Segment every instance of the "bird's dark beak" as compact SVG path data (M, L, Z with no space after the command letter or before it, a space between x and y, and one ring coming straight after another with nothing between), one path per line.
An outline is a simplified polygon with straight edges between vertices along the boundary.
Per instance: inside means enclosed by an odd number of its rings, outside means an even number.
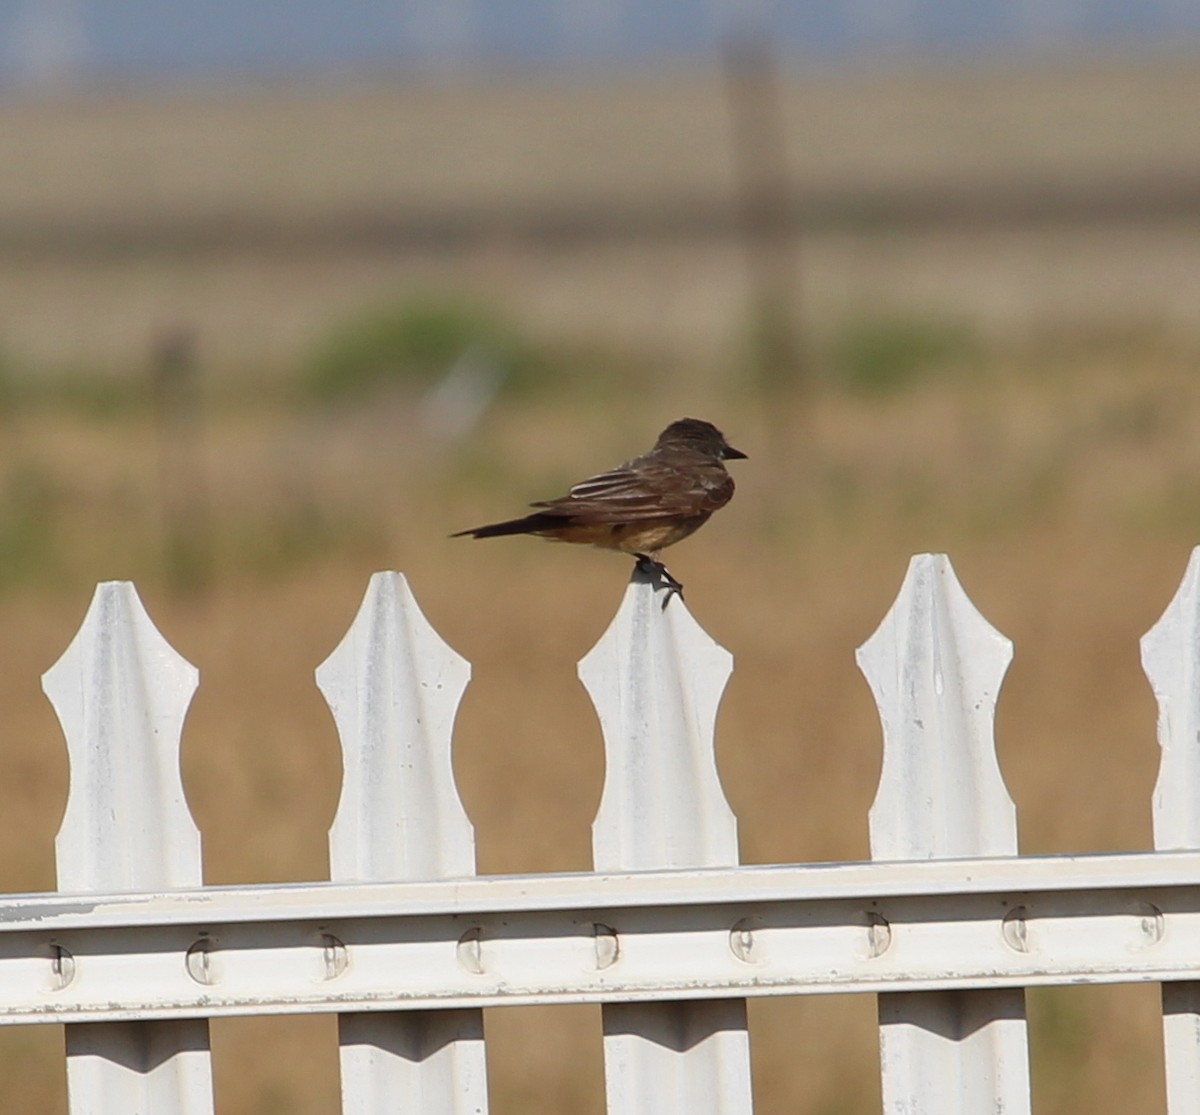
M747 454L727 444L723 447L721 455L723 459L747 459Z

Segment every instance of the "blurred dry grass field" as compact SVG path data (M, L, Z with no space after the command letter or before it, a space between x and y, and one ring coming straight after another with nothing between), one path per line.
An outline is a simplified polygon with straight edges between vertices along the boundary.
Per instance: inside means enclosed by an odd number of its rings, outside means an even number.
M230 375L287 377L295 362L332 323L364 306L435 286L473 292L500 304L541 335L567 339L587 335L719 365L744 329L747 280L742 246L729 228L736 215L736 175L728 98L719 72L680 70L652 74L430 81L381 78L297 87L176 90L144 95L118 91L0 101L0 150L15 152L0 179L0 349L20 359L121 371L141 360L152 332L181 320L198 330L210 365ZM1200 65L1184 52L1001 64L970 58L934 69L788 70L780 87L783 152L806 230L799 265L806 317L814 334L866 307L963 316L1002 337L1070 323L1200 328L1200 218L1185 204L1165 213L1153 207L1161 190L1194 199L1200 189L1200 122L1183 108L1200 98ZM1064 224L1007 222L1013 201L1057 195ZM983 220L938 227L938 198L974 207ZM662 233L678 215L695 211L715 223L705 236ZM569 226L608 221L608 234L528 237L561 219ZM1121 219L1079 219L1094 195L1114 197ZM926 211L916 225L886 215L914 203ZM853 214L864 199L884 214L866 222Z
M718 726L719 762L748 863L862 858L880 756L875 712L852 655L890 606L910 552L944 548L983 614L1016 641L1016 659L999 705L998 746L1028 852L1149 848L1155 707L1138 664L1137 641L1171 598L1198 530L1200 359L1195 351L1127 348L1015 357L949 370L888 395L832 389L763 408L743 386L677 372L609 396L586 392L499 406L468 448L429 440L399 397L326 411L277 400L231 406L218 393L208 401L200 448L211 513L212 582L204 594L173 594L163 569L157 440L150 411L133 407L102 414L43 404L9 408L0 450L0 484L10 525L21 500L37 502L40 535L0 534L9 584L0 594L0 795L0 889L52 889L52 846L66 791L64 748L37 679L73 636L95 579L133 576L164 635L201 669L202 682L184 733L185 786L205 839L206 880L213 883L317 879L327 874L325 834L338 798L338 745L311 673L342 636L373 568L404 569L432 623L475 667L458 723L454 761L484 872L585 870L603 773L600 733L573 666L612 618L628 569L623 558L528 540L448 540L446 533L557 490L561 482L639 451L667 420L688 412L716 420L747 452L732 505L672 555L696 617L736 658ZM1160 1108L1163 1099L1155 988L1042 991L1030 996L1038 1109L1060 1115ZM762 1111L866 1112L878 1109L873 1001L815 998L753 1005L756 1086ZM496 1114L603 1110L598 1012L583 1009L489 1011L490 1065ZM228 1113L336 1110L335 1028L323 1019L229 1021L213 1026L219 1107ZM64 1111L59 1035L51 1028L0 1032L0 1110ZM286 1041L287 1055L262 1056L268 1040Z
M125 220L147 226L164 217L179 224L198 215L324 220L332 209L447 212L486 209L533 213L572 202L643 204L647 198L727 198L735 184L726 93L719 69L694 67L651 71L454 76L442 81L395 75L262 89L252 86L145 92L95 91L49 99L12 97L0 105L0 138L5 148L20 152L0 182L0 209L6 234L20 223ZM950 180L990 190L996 183L1197 169L1196 122L1174 108L1196 102L1200 89L1195 54L1180 51L1007 61L968 57L938 65L899 62L785 69L781 95L790 156L800 188L845 191L876 183L920 189Z

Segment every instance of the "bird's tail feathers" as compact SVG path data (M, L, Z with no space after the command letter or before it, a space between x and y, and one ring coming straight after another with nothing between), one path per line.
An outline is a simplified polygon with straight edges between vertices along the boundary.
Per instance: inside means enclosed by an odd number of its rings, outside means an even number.
M522 534L534 533L557 525L561 525L561 521L543 513L538 513L517 519L480 526L451 534L450 537L472 536L477 539Z

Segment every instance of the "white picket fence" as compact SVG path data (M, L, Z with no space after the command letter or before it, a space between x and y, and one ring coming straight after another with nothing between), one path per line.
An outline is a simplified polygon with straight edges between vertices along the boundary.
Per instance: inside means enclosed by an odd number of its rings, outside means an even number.
M1015 814L993 751L993 712L1012 646L975 611L943 555L914 557L896 604L858 654L884 723L884 768L869 820L873 863L738 867L736 821L722 793L712 752L715 715L732 663L676 599L663 611L654 586L635 574L614 622L579 668L602 722L608 771L594 830L595 873L475 878L473 832L456 792L450 758L452 724L470 669L431 629L399 573L376 574L346 638L316 673L341 735L346 775L330 838L332 882L204 889L199 834L186 808L177 760L182 726L198 675L158 634L129 583L100 585L79 634L43 681L66 734L71 766L69 805L57 841L59 893L0 897L0 1023L65 1022L70 1110L77 1115L208 1113L213 1109L208 1018L239 1014L338 1012L344 1112L481 1113L488 1110L482 1008L515 1003L602 1003L608 1110L618 1115L752 1111L745 997L840 991L878 993L885 1112L948 1115L1030 1111L1024 987L1043 984L1162 981L1170 1115L1200 1111L1200 852L1200 783L1200 548L1173 603L1142 643L1144 665L1159 702L1162 767L1153 805L1157 853L1019 858Z

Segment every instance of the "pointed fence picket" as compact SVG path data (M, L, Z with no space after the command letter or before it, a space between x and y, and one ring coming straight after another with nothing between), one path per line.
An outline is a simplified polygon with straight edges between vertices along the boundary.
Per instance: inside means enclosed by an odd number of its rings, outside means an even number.
M605 741L606 779L593 830L594 865L597 871L729 866L738 864L737 823L722 791L715 763L714 734L717 707L732 669L732 658L697 625L678 597L663 608L653 577L636 571L610 629L579 665L579 674L598 712ZM614 1115L677 1111L735 1115L752 1111L749 1049L744 999L700 1000L670 1003L628 1003L605 1005L603 1019L608 1111ZM603 947L615 937L598 926L597 961L607 964L615 957Z
M451 732L457 709L470 675L470 666L436 634L421 612L404 578L394 572L373 575L359 612L344 640L317 671L318 684L335 718L343 749L344 773L341 797L330 835L331 878L336 881L396 881L467 877L475 874L474 833L455 787L451 761ZM482 1012L475 1008L425 1012L339 1014L343 1111L357 1115L428 1111L483 1115L487 1108ZM346 956L346 942L331 932L326 935L336 971Z
M1160 850L1200 849L1200 547L1192 555L1179 590L1160 619L1141 640L1143 667L1159 705L1158 736L1162 754L1153 800L1154 847ZM1200 980L1164 983L1162 991L1167 1098L1170 1115L1200 1111Z
M71 892L151 891L202 885L200 836L183 794L178 754L184 718L197 684L197 671L167 644L148 617L131 583L112 582L99 585L79 632L61 658L43 677L43 687L56 712L67 742L71 774L67 806L56 844L59 889ZM153 1112L157 1115L203 1115L213 1110L208 1023L201 1018L69 1025L66 1030L69 1099L73 1115L125 1115L132 1112ZM76 958L65 945L50 943L57 981L69 983L76 977ZM199 982L204 982L208 939L199 936L187 946L187 963Z
M1014 855L1017 851L1015 807L1005 788L995 753L992 728L997 693L1012 656L1011 643L984 620L968 599L944 554L914 556L898 598L876 633L859 649L859 662L876 698L884 733L884 760L878 792L870 813L871 852L878 861ZM884 1108L888 1114L958 1115L965 1111L1017 1113L1030 1110L1024 993L1021 989L901 992L880 996L879 1009ZM1006 923L1017 933L1020 921Z
M1154 799L1156 853L1020 858L1015 813L996 760L992 720L1012 646L975 611L944 555L914 557L894 606L858 654L884 726L884 766L869 820L873 863L739 867L736 821L723 794L714 758L714 723L732 662L675 599L664 609L654 584L636 574L612 624L578 668L604 729L607 778L593 829L595 874L476 878L473 830L457 794L451 766L452 726L470 669L429 626L400 574L376 574L345 638L316 673L343 746L344 782L330 837L331 882L287 887L203 888L199 835L186 806L179 770L179 736L198 675L157 633L130 584L101 584L77 636L43 681L68 741L71 794L57 842L60 894L0 897L0 1022L65 1021L71 1112L207 1115L213 1108L207 1018L230 1014L325 1011L339 1013L344 1112L479 1115L487 1110L482 1008L513 1003L602 1003L609 1112L744 1115L752 1110L745 997L839 991L878 992L884 1105L887 1115L970 1115L1031 1109L1023 987L1042 983L1162 981L1169 1112L1179 1115L1200 1105L1200 548L1175 598L1142 644L1144 667L1159 704L1160 775Z

